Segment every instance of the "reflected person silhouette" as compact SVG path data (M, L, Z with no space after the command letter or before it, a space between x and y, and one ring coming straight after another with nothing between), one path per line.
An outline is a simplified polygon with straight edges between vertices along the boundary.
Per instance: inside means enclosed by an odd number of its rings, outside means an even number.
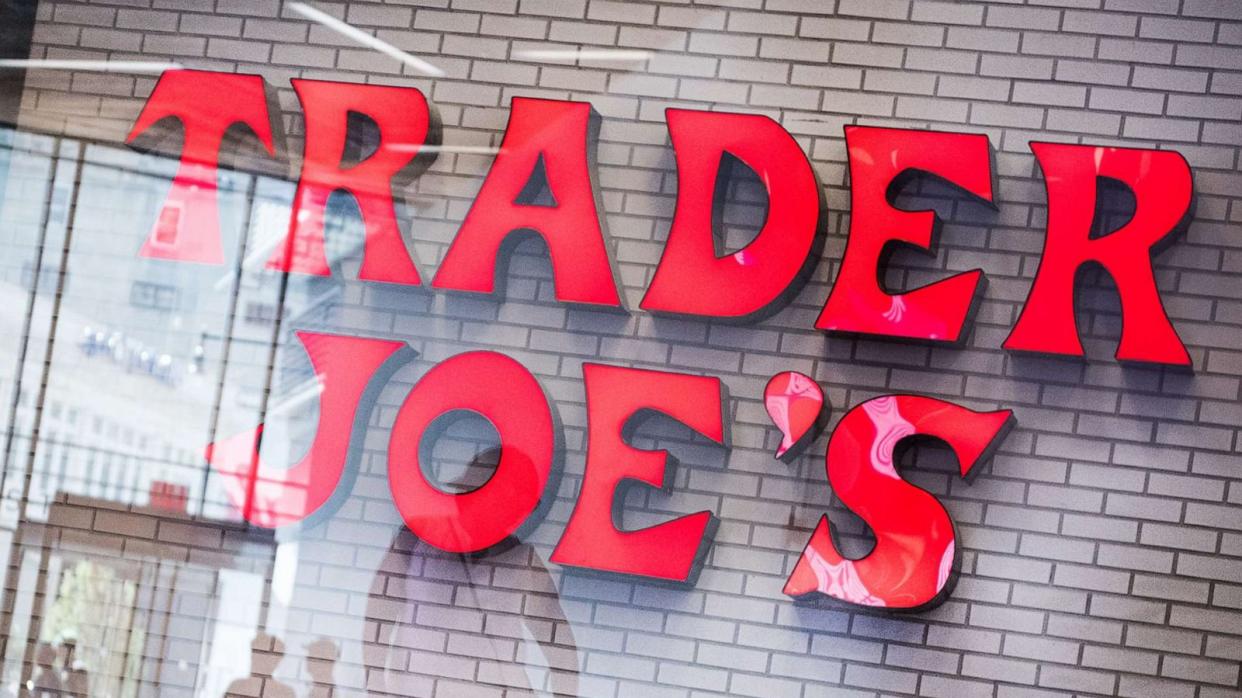
M251 645L250 676L234 680L225 691L223 698L294 698L295 694L292 688L286 684L273 678L274 671L284 657L284 644L280 639L260 631L255 637Z
M407 696L412 687L439 677L440 672L428 664L435 661L433 653L454 653L489 664L507 688L527 691L536 696L578 696L579 655L571 627L560 603L558 590L543 560L529 544L516 542L502 552L494 550L482 556L447 553L429 546L403 526L395 535L373 578L366 606L366 635L363 642L364 663L368 668L367 684L369 696ZM445 644L445 629L435 619L442 611L477 609L486 610L486 618L460 650ZM501 597L510 597L521 594L520 610L507 611L496 606ZM498 461L495 449L478 454L470 466Z
M336 662L339 657L339 652L337 646L332 640L320 637L306 646L306 666L312 682L308 698L330 698L334 695L335 683L334 675Z
M36 649L35 654L36 670L29 685L30 691L27 695L33 698L60 698L64 695L60 678L55 670L55 663L57 656L57 649L48 643L40 643Z
M61 681L63 695L79 698L86 698L90 693L90 682L89 673L83 664L77 659L76 645L75 641L67 641L63 644L64 649L63 666Z

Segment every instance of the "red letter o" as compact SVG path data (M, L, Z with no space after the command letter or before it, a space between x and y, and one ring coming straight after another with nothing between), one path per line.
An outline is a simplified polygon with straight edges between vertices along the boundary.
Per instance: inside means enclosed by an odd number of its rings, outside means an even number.
M457 355L435 366L413 387L396 416L389 445L388 464L390 488L396 506L410 530L432 546L452 553L480 552L514 537L537 510L552 474L557 439L550 406L535 377L515 360L496 352L480 351ZM440 417L454 410L471 410L489 421L500 437L501 455L494 474L482 487L459 495L443 492L425 478L419 455L420 445L428 430Z

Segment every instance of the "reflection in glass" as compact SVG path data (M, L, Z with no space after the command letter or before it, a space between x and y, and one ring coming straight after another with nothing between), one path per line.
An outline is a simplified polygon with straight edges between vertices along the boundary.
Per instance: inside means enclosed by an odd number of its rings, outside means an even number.
M501 555L484 559L440 553L419 541L406 529L398 531L376 572L366 606L366 623L372 634L364 642L365 662L371 667L368 681L370 696L407 696L412 685L428 684L436 677L452 675L452 653L479 662L478 683L515 687L541 695L578 696L579 654L571 627L562 608L556 586L544 562L529 544L517 544ZM445 616L470 614L470 610L484 611L485 618L470 636L444 631Z

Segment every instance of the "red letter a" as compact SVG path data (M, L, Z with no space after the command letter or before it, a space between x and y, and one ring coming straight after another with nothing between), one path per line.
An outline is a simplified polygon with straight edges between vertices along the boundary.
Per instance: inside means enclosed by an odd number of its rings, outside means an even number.
M472 206L433 280L434 288L487 293L494 292L497 258L511 231L523 229L538 233L547 245L552 265L556 300L565 302L612 306L620 304L604 241L590 176L587 154L591 108L588 103L515 97L512 101L509 123L498 154ZM540 205L518 201L531 187L541 164L554 205Z

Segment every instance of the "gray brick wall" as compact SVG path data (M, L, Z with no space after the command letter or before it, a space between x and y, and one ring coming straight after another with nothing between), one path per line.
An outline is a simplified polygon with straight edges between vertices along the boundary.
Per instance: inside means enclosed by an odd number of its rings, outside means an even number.
M827 190L829 239L812 281L784 311L749 328L566 308L552 302L550 271L539 244L524 244L510 269L507 299L470 298L342 281L334 327L408 338L422 356L386 389L367 433L364 467L346 504L328 520L303 532L285 632L293 656L300 637L329 636L341 645L337 694L488 696L529 694L532 683L583 696L1165 696L1238 696L1242 655L1242 462L1237 435L1242 333L1242 173L1242 4L1234 0L1049 0L962 2L922 0L722 0L715 2L568 0L400 0L316 5L444 68L448 77L431 81L308 22L275 0L43 0L34 33L34 58L168 59L192 68L259 73L278 87L293 153L302 128L289 77L417 86L440 108L447 144L498 145L513 95L588 100L603 116L598 170L609 238L628 307L637 308L667 234L677 184L662 111L671 106L765 113L780 121L804 147ZM1014 408L1019 424L971 484L958 480L944 451L924 447L911 458L905 476L940 497L956 521L965 553L962 578L952 598L934 611L904 617L794 604L779 592L813 526L826 509L855 555L868 550L866 527L833 500L824 477L824 439L791 466L772 459L777 440L758 399L769 374L786 368L808 372L824 384L835 413L884 392L917 391L978 408ZM400 538L384 474L388 429L408 386L436 360L479 346L498 348L530 366L554 400L566 430L566 470L554 508L526 545L483 559L446 558ZM1047 210L1029 140L1177 148L1194 167L1198 202L1192 226L1155 264L1165 303L1194 360L1194 372L1117 365L1111 358L1119 329L1118 303L1108 278L1088 273L1078 298L1088 362L1005 354L999 348L1021 307L1038 262ZM932 180L920 180L900 198L904 206L934 205L946 222L935 256L897 253L885 279L899 289L981 265L990 281L964 346L955 348L823 335L812 324L838 270L850 219L842 125L855 123L988 133L996 152L998 213L984 210ZM719 375L729 388L732 440L727 454L665 422L643 428L638 442L670 448L683 462L669 495L637 489L626 497L626 525L642 526L682 512L711 509L722 521L704 572L694 588L675 589L567 572L545 562L563 527L581 480L585 418L580 363L586 360ZM28 128L116 141L125 135L155 78L33 71L24 96L20 122ZM489 166L486 155L445 153L407 192L406 231L425 278L435 269ZM552 47L650 50L649 62L535 61L522 52ZM739 180L729 221L742 236L762 218L753 183Z

